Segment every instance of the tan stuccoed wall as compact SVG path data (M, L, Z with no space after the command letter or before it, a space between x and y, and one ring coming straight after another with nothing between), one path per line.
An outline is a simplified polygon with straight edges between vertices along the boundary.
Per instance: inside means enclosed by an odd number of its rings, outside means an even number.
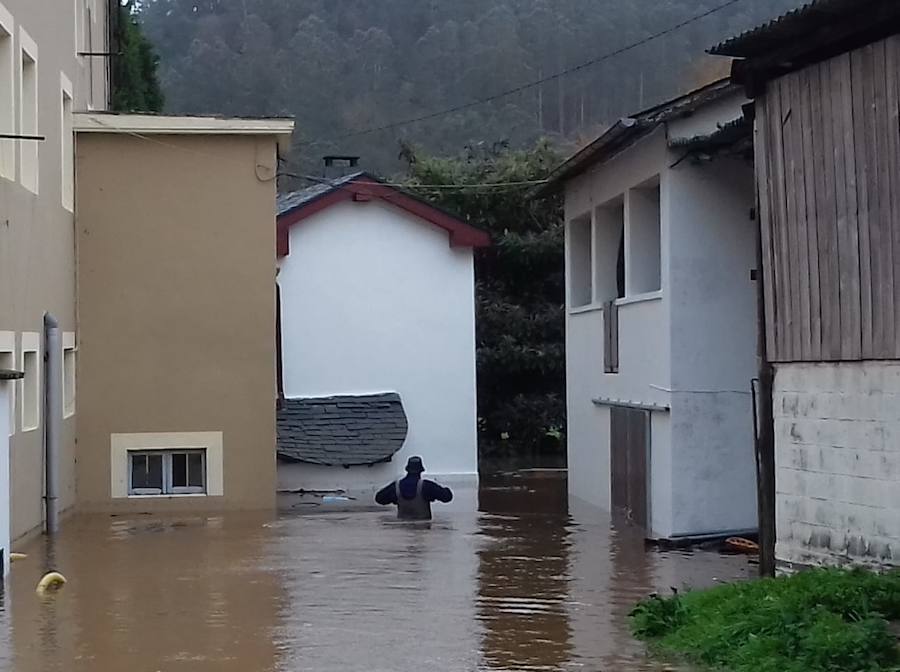
M17 361L21 361L21 332L41 332L44 311L56 315L63 331L75 331L75 278L73 214L62 206L61 187L62 182L61 73L73 83L74 110L85 109L92 103L96 110L106 108L107 59L88 59L76 56L76 50L107 51L106 0L0 0L0 7L13 18L15 60L18 64L20 43L19 32L22 27L38 46L39 133L47 138L39 146L39 194L33 194L20 184L17 171L17 180L0 179L0 332L15 332ZM20 432L21 395L17 395L17 430L11 441L11 509L13 538L19 538L40 527L43 517L42 491L43 485L42 446L43 421L39 430ZM74 418L64 421L61 473L61 507L66 510L74 505ZM93 42L76 45L76 18L88 4L96 8L96 19L92 23ZM15 67L15 90L19 90L19 68ZM93 91L89 86L93 67ZM15 107L18 121L18 92Z
M276 148L274 138L225 136L154 136L144 140L131 135L78 134L77 156L79 324L78 429L78 510L187 510L273 507L275 495L275 230L274 221ZM153 499L111 499L110 434L150 432L212 432L223 431L224 497Z

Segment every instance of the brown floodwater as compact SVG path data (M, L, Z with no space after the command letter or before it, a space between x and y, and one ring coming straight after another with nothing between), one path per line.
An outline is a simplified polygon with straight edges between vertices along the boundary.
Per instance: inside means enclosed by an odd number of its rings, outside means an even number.
M296 506L278 516L239 515L165 518L76 517L70 520L52 545L40 538L23 549L30 557L15 564L0 601L0 672L88 671L309 671L518 670L653 671L672 669L648 659L642 646L630 637L626 617L634 602L651 592L745 578L755 571L745 558L711 553L646 549L640 536L627 527L616 527L602 511L568 502L562 479L519 477L484 481L479 493L458 493L456 504L440 509L431 524L400 524L385 510L327 512L328 506ZM44 569L59 569L70 581L58 594L40 598L34 589Z

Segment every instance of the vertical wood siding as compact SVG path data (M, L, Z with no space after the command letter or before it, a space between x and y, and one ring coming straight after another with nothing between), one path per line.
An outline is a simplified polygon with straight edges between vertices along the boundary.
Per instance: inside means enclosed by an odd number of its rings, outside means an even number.
M772 362L900 359L900 307L895 307L895 296L900 297L900 35L770 81L765 95L757 101L756 165L762 228L763 260L762 279L766 296L767 346Z

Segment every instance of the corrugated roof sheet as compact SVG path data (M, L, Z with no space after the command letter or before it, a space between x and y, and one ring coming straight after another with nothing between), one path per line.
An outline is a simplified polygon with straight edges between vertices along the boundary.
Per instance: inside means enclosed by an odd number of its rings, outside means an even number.
M729 79L725 78L643 111L631 117L620 120L602 135L559 166L551 173L546 184L534 192L538 195L543 195L556 190L561 182L579 175L593 165L618 153L663 123L689 115L701 107L739 91L740 87L731 83Z
M278 456L281 460L329 466L360 466L388 462L402 447L408 434L408 421L399 395L394 392L374 395L348 396L281 400L277 414Z
M722 42L708 50L710 54L742 58L750 58L768 55L774 51L793 44L802 39L808 38L819 31L826 31L820 38L826 40L830 29L840 30L843 19L857 17L863 14L877 13L879 22L894 17L900 17L900 3L895 0L813 0L764 24Z

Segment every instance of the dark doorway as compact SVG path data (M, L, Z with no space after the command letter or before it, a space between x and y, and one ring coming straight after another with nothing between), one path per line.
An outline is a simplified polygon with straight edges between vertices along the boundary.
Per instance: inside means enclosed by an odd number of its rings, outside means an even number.
M611 435L611 498L614 509L626 512L630 521L646 530L648 526L647 466L649 461L650 441L650 411L623 407L611 407Z

